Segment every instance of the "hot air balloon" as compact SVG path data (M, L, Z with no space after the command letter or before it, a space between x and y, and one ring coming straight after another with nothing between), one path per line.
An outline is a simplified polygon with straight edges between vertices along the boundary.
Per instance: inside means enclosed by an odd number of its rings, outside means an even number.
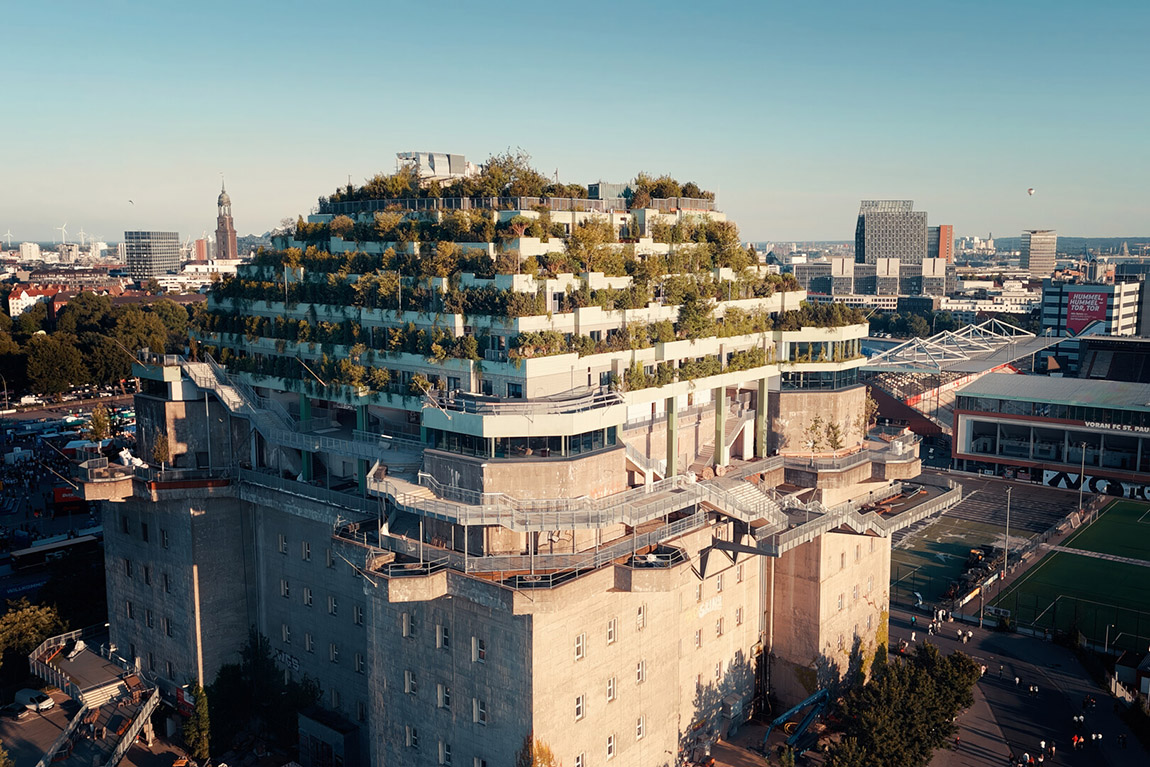
M1033 188L1028 188L1027 192L1028 196L1033 196L1035 193L1035 189Z

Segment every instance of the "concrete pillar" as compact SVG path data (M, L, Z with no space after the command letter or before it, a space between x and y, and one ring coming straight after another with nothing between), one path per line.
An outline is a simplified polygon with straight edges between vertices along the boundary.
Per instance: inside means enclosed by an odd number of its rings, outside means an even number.
M768 456L767 410L768 402L768 378L761 378L758 383L758 388L756 412L754 424L755 455L761 458Z
M301 450L301 472L304 481L309 482L313 479L313 454L309 451ZM310 399L306 394L301 393L299 398L300 416L300 423L310 420L312 416L312 409Z
M366 459L357 459L357 475L359 491L361 495L366 494L367 487L366 483L369 467ZM365 431L367 427L367 416L368 414L366 405L360 405L356 407L357 419L357 429L361 431Z
M665 406L667 418L666 439L666 478L677 475L678 439L677 410L676 397L668 397L665 402Z
M727 419L727 404L725 392L725 387L716 387L712 393L714 402L715 424L715 446L713 460L714 465L726 465L730 463L729 449L726 443L725 423Z

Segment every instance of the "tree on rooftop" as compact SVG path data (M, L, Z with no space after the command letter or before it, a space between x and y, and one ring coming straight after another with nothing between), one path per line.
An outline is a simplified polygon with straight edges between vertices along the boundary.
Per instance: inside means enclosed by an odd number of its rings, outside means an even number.
M110 434L110 419L108 411L104 406L100 405L93 409L89 423L87 435L89 439L97 442L107 438Z
M346 239L354 230L355 226L355 221L347 215L338 215L333 218L329 224L329 229L332 235Z

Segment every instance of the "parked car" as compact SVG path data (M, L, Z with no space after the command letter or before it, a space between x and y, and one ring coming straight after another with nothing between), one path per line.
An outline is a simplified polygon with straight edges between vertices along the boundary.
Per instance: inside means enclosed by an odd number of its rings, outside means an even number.
M28 709L34 711L45 711L54 707L55 703L52 698L39 690L29 689L23 689L17 692L14 699L15 703L24 705Z
M25 719L31 715L32 711L22 704L18 703L12 703L0 707L0 715L9 718L19 720Z

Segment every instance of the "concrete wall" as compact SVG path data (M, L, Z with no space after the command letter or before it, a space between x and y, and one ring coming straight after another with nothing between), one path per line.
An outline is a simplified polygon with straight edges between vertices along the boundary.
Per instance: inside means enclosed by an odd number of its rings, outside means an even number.
M847 447L857 444L865 437L859 421L865 410L866 387L860 385L840 391L788 391L770 392L768 399L768 413L771 448L785 455L810 455L810 449L804 446L808 439L805 430L816 416L827 422L837 423L842 430L843 445ZM824 447L824 452L830 453L829 449Z
M555 457L523 460L474 458L441 451L426 450L424 454L424 469L442 484L481 492L502 493L519 498L544 498L589 496L600 497L620 492L627 487L623 447L566 458Z
M149 464L153 463L153 447L156 433L167 433L172 460L167 466L184 469L207 468L225 466L244 458L250 451L246 440L247 422L231 418L226 409L214 396L209 396L206 407L203 399L183 401L168 401L144 395L137 395L134 402L137 416L139 447L137 455Z

